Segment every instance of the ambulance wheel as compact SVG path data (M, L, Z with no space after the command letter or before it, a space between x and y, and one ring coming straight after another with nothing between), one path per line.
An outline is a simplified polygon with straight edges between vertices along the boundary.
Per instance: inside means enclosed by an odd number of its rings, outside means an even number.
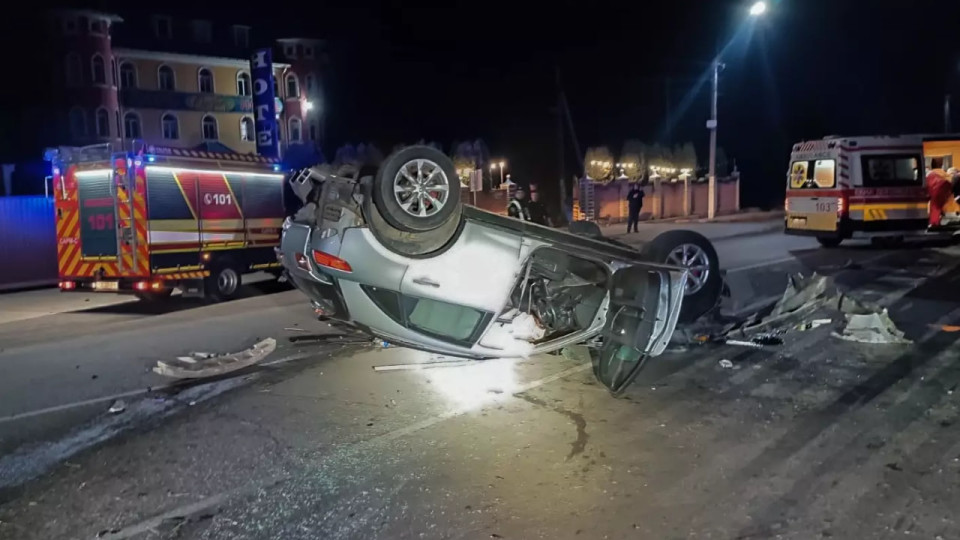
M393 153L385 159L374 179L372 192L375 205L387 222L396 229L407 232L425 232L441 228L452 220L460 206L460 180L451 159L442 152L432 147L420 145L407 147Z
M822 247L827 248L836 248L841 244L842 240L841 238L833 237L817 237L817 240Z
M228 263L223 263L216 266L206 281L205 285L205 289L208 296L215 301L224 301L233 299L238 296L242 282L241 274L234 266Z
M169 298L172 294L172 289L165 289L165 290L154 292L139 292L135 293L136 298L142 302L153 303L161 302Z

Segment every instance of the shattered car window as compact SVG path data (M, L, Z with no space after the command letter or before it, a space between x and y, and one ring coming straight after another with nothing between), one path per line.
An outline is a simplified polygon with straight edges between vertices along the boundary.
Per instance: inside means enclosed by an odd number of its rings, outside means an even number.
M484 317L484 312L471 308L434 300L404 296L403 301L404 314L410 327L441 338L459 341L470 341Z

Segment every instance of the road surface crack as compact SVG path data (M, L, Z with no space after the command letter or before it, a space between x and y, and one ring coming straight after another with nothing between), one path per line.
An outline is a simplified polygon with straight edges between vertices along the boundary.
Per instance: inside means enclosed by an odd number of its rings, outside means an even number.
M559 406L552 406L542 400L525 393L515 395L519 398L530 403L558 413L568 418L575 424L577 432L576 438L571 444L571 450L565 459L569 461L573 457L583 452L588 441L589 436L586 430L586 422L582 414L574 412Z

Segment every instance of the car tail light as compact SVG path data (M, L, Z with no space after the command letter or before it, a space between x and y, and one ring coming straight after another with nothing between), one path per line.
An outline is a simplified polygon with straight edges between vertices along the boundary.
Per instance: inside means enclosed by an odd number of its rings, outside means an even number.
M351 266L344 260L333 256L322 251L314 250L313 255L314 260L318 265L346 272L352 272Z
M76 287L76 282L72 281L60 281L59 284L59 288L62 290L74 290Z

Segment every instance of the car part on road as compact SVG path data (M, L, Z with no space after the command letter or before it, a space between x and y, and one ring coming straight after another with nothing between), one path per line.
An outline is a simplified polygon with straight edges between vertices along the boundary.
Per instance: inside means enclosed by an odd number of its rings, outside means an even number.
M445 154L434 148L423 145L406 147L395 152L384 160L374 180L373 191L374 202L388 223L400 231L413 232L423 232L437 229L449 221L460 204L460 181L452 162Z
M885 307L882 311L866 314L847 314L847 325L840 333L834 332L834 336L844 340L862 343L879 344L911 344L911 340L905 338L903 332L899 330L889 316L888 312Z
M259 362L276 349L276 339L268 338L257 343L248 349L236 353L226 354L221 356L191 355L197 360L193 362L185 362L178 359L171 361L158 361L153 371L160 375L181 379L193 379L217 376L244 368Z
M644 247L644 253L655 261L682 267L688 270L687 287L679 321L684 324L693 321L717 306L720 300L724 281L720 275L719 260L715 249L707 238L696 232L684 230L672 230L659 235Z
M721 359L719 362L719 366L724 369L732 369L734 366L733 362L728 359Z

